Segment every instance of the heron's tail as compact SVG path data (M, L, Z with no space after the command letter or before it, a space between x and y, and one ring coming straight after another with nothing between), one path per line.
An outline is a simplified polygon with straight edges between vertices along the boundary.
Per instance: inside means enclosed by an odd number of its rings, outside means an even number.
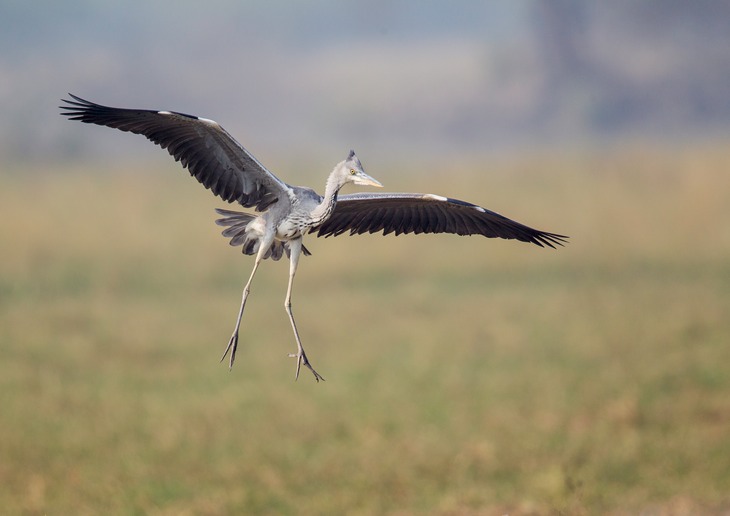
M223 209L216 209L216 213L225 216L215 221L217 225L227 227L222 232L223 237L230 238L229 244L234 247L242 246L242 252L247 255L253 255L258 253L260 242L261 230L255 226L259 216L246 213ZM280 259L285 252L288 258L291 252L286 242L275 240L274 241L265 255L264 259L271 258L276 261ZM307 256L312 254L302 245L302 252Z

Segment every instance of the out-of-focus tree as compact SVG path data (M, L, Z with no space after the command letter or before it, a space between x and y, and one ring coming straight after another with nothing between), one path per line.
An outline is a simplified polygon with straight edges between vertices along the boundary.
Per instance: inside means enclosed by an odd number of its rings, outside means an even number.
M615 133L621 131L666 131L677 135L703 127L726 126L730 120L730 23L730 3L710 0L687 2L672 0L585 2L578 0L553 0L533 4L531 15L535 46L544 79L536 121L553 125L556 119L580 120L598 133Z

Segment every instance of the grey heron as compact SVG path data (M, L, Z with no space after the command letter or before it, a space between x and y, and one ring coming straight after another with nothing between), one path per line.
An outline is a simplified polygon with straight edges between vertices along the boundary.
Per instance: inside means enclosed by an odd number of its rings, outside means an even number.
M167 151L204 186L224 201L255 209L256 214L220 209L215 210L222 216L216 223L227 228L221 233L230 239L230 246L241 246L244 254L255 256L253 268L245 285L234 329L220 361L230 353L229 370L234 365L241 321L253 278L261 261L268 258L278 261L285 253L290 261L288 285L284 304L297 343L297 352L288 355L296 359L296 380L303 365L311 371L317 381L324 379L311 365L303 348L292 310L292 286L300 256L311 254L303 244L303 236L308 233L326 237L339 235L347 231L351 234L376 233L450 233L460 235L481 235L491 238L513 239L553 248L566 242L566 236L534 229L474 204L438 195L413 193L361 193L340 195L341 188L348 183L361 186L382 187L381 183L366 174L360 161L353 151L335 166L326 181L324 194L320 195L310 188L289 185L274 175L215 121L178 112L117 108L97 104L69 94L72 100L63 99L62 114L72 120L109 127L142 135Z

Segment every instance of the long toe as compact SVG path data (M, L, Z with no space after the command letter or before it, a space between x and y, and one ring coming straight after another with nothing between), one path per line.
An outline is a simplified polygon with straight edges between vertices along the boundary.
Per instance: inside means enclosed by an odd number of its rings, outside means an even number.
M220 360L221 363L226 357L230 351L231 354L229 362L229 370L231 370L234 362L237 348L238 338L238 332L234 332L229 340L228 344Z
M325 379L311 367L309 367L309 368L313 374L317 382L321 381L319 380L325 381Z
M304 364L313 374L317 382L321 381L319 380L325 381L325 379L318 373L313 368L309 362L305 354L301 358Z
M295 381L298 380L299 375L302 364L308 368L312 372L314 376L316 381L319 382L320 380L325 381L325 379L318 373L313 368L307 359L306 355L303 351L299 353L291 353L287 356L297 359L297 364L295 376Z

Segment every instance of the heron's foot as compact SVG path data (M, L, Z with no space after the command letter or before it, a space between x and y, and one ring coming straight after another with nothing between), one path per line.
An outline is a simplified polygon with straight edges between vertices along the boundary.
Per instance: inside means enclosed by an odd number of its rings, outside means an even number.
M220 360L221 363L226 357L230 350L229 369L231 371L234 361L237 348L238 340L238 331L236 330L232 335L224 352Z
M317 382L321 381L319 380L325 381L325 379L318 373L313 368L309 362L305 353L303 349L301 349L296 353L291 353L287 356L294 358L297 358L297 364L295 377L295 381L298 380L300 369L302 364L308 368L313 374Z

